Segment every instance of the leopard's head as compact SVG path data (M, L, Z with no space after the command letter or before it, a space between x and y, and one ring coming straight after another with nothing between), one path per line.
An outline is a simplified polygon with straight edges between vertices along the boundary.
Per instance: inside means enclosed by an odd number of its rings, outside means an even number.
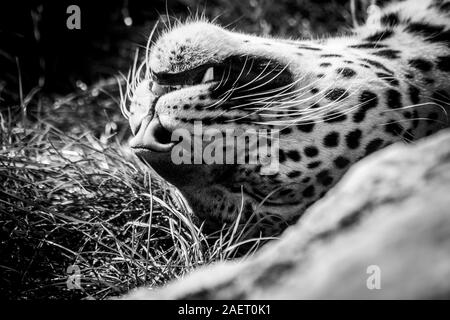
M306 207L327 191L343 173L348 165L367 153L367 140L362 139L366 129L358 127L350 114L359 112L351 107L359 104L361 99L377 99L360 85L356 86L346 75L334 71L332 75L324 75L319 65L329 58L343 65L349 58L327 50L323 45L287 40L258 37L229 31L211 23L203 22L193 22L180 25L162 34L151 47L141 66L147 73L138 82L133 91L128 116L133 135L130 145L137 156L151 166L158 174L178 188L186 198L197 216L211 226L234 221L240 215L244 221L253 217L260 219L273 230L298 217ZM195 163L194 155L188 157L191 161L180 164L173 160L174 150L181 142L173 137L177 131L184 130L193 135L195 122L201 123L203 132L212 129L226 134L231 131L242 132L250 129L280 130L278 145L279 171L264 173L264 164L206 162ZM371 71L361 67L353 67L358 76ZM388 141L379 141L375 147L380 147ZM207 142L201 141L203 149ZM365 121L371 121L368 115Z

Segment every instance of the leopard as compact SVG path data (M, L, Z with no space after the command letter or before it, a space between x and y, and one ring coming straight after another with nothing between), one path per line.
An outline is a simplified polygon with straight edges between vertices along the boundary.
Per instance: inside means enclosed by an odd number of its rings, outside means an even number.
M134 65L132 80L127 93L129 100L123 108L133 134L129 144L134 154L151 168L154 173L179 190L201 224L208 230L216 230L236 222L256 225L260 235L276 235L298 220L307 208L323 197L356 162L393 143L411 143L449 126L448 115L450 108L450 1L434 0L406 0L373 6L365 24L350 29L347 33L314 39L303 39L250 34L225 28L204 18L187 20L165 28L155 39L153 28L142 63ZM266 173L264 163L174 163L172 152L179 142L173 139L173 133L182 128L193 134L195 122L201 122L204 129L213 128L225 134L225 130L278 130L277 172Z

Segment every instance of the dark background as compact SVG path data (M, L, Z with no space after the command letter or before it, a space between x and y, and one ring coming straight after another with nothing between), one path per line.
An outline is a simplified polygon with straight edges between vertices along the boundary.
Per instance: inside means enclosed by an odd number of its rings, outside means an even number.
M231 27L260 34L287 35L298 37L308 37L334 33L351 24L349 0L283 0L279 1L257 0L246 1L236 0L227 1L223 0L196 1L192 0L114 0L108 1L94 0L29 1L17 0L7 0L0 3L0 101L16 101L19 96L19 66L22 89L24 93L37 86L45 93L67 94L75 89L77 84L85 83L90 84L100 79L110 77L128 69L136 46L145 44L147 36L153 24L160 15L168 14L178 18L183 18L192 13L204 11L209 18L218 17L218 22ZM77 4L81 10L81 30L70 30L66 28L67 6ZM127 16L131 17L133 22L132 26L126 26L124 20Z

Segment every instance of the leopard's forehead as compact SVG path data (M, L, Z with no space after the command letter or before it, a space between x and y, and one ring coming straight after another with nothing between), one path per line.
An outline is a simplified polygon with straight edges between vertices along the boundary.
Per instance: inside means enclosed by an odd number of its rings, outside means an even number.
M230 33L222 28L211 23L203 22L181 24L166 32L160 36L150 51L149 60L150 69L156 73L166 72L171 73L181 72L208 63L219 63L233 51L233 39L229 35Z

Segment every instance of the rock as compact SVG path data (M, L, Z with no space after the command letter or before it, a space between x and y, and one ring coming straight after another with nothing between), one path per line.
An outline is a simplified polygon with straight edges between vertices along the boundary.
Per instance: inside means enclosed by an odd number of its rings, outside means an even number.
M362 299L383 299L450 298L450 131L448 130L410 145L399 144L391 146L364 159L351 168L341 181L321 200L307 210L297 224L286 230L281 239L268 244L255 255L244 261L221 263L198 270L184 279L175 282L162 289L152 290L142 288L125 295L125 299Z

